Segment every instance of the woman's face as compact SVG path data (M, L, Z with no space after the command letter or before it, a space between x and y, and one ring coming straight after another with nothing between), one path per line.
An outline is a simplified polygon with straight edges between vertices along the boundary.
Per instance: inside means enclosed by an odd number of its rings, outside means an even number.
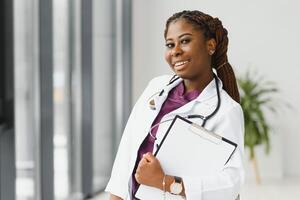
M209 55L209 51L212 47L208 40L206 40L202 32L193 27L194 26L187 22L183 19L181 19L170 23L168 29L165 40L166 40L166 45L165 58L168 63L175 73L182 78L191 80L196 79L203 77L203 75L207 75L211 74L211 56Z

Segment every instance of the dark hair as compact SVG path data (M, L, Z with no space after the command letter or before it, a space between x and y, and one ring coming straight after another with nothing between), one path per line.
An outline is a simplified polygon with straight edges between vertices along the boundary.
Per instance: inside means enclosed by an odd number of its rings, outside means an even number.
M228 61L227 55L228 43L228 34L227 30L223 27L222 23L218 18L214 18L211 16L197 10L191 11L185 11L180 12L176 13L167 20L166 25L164 36L166 36L168 29L170 23L182 19L191 24L196 28L202 31L206 39L214 38L216 41L216 48L211 60L212 64L212 67L216 69L218 77L222 80L223 84L223 88L236 102L240 103L240 97L237 84L235 75L233 70L231 66Z

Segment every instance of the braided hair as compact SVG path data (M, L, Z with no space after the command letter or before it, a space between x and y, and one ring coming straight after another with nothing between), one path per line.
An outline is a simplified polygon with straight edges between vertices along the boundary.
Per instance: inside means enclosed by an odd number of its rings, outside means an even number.
M222 80L223 84L223 88L236 102L240 103L240 98L237 84L235 75L233 69L229 63L227 58L228 40L228 34L227 30L223 27L222 23L218 18L214 18L211 16L197 10L191 11L185 11L180 12L176 13L167 20L164 35L166 37L168 29L170 23L182 19L191 24L202 32L207 40L214 38L216 42L216 48L211 60L212 66L216 70L218 77Z

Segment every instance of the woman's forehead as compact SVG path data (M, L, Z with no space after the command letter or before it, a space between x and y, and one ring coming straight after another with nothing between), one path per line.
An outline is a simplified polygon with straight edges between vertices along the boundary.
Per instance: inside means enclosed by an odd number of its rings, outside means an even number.
M201 31L200 30L195 28L195 26L184 19L180 19L175 21L174 21L169 24L168 29L166 35L166 40L173 38L177 38L184 34L185 35L199 35L199 34Z

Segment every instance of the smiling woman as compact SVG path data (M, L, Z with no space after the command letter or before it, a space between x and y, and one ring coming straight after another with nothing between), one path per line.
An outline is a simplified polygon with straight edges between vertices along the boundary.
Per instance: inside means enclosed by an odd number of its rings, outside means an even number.
M106 189L111 194L110 199L137 199L136 192L141 184L151 187L150 196L146 199L155 199L152 194L159 192L162 198L174 199L205 200L233 200L238 196L244 177L244 172L242 162L244 142L243 137L244 133L243 114L239 101L239 95L235 78L233 71L227 59L227 47L228 43L227 32L218 18L214 18L199 11L182 11L171 16L167 22L164 36L166 43L165 59L174 72L173 76L161 76L153 79L149 84L135 105L125 128L113 168L110 180ZM186 173L178 174L170 174L164 169L176 168L176 166L162 166L159 160L153 155L156 151L169 127L171 121L176 115L193 116L209 116L207 124L206 117L192 119L193 123L201 124L204 128L230 140L237 145L237 149L227 163L220 169L203 177L204 172L195 173L192 177ZM189 154L197 156L200 152L194 151ZM185 165L193 165L192 159ZM213 73L213 68L217 71L217 75ZM183 145L182 141L178 141L178 145Z
M209 52L214 50L216 47L216 43L214 39L207 40L202 33L196 29L189 23L183 19L171 22L168 27L168 31L166 33L166 47L165 58L167 62L177 75L184 79L185 79L185 86L187 91L197 90L202 91L207 84L211 81L213 77L213 73L211 69L211 56Z
M206 14L199 11L182 11L184 12L177 13L168 19L164 35L166 40L166 46L167 48L165 56L166 60L171 67L175 67L175 62L184 57L189 56L194 57L194 65L198 66L192 71L190 73L194 72L198 75L207 76L211 76L212 72L211 68L216 68L218 75L223 81L223 87L235 101L239 102L239 95L233 70L228 62L227 53L228 43L227 30L223 27L222 23L218 18L214 18ZM186 54L182 56L183 52ZM185 61L190 61L189 59Z

